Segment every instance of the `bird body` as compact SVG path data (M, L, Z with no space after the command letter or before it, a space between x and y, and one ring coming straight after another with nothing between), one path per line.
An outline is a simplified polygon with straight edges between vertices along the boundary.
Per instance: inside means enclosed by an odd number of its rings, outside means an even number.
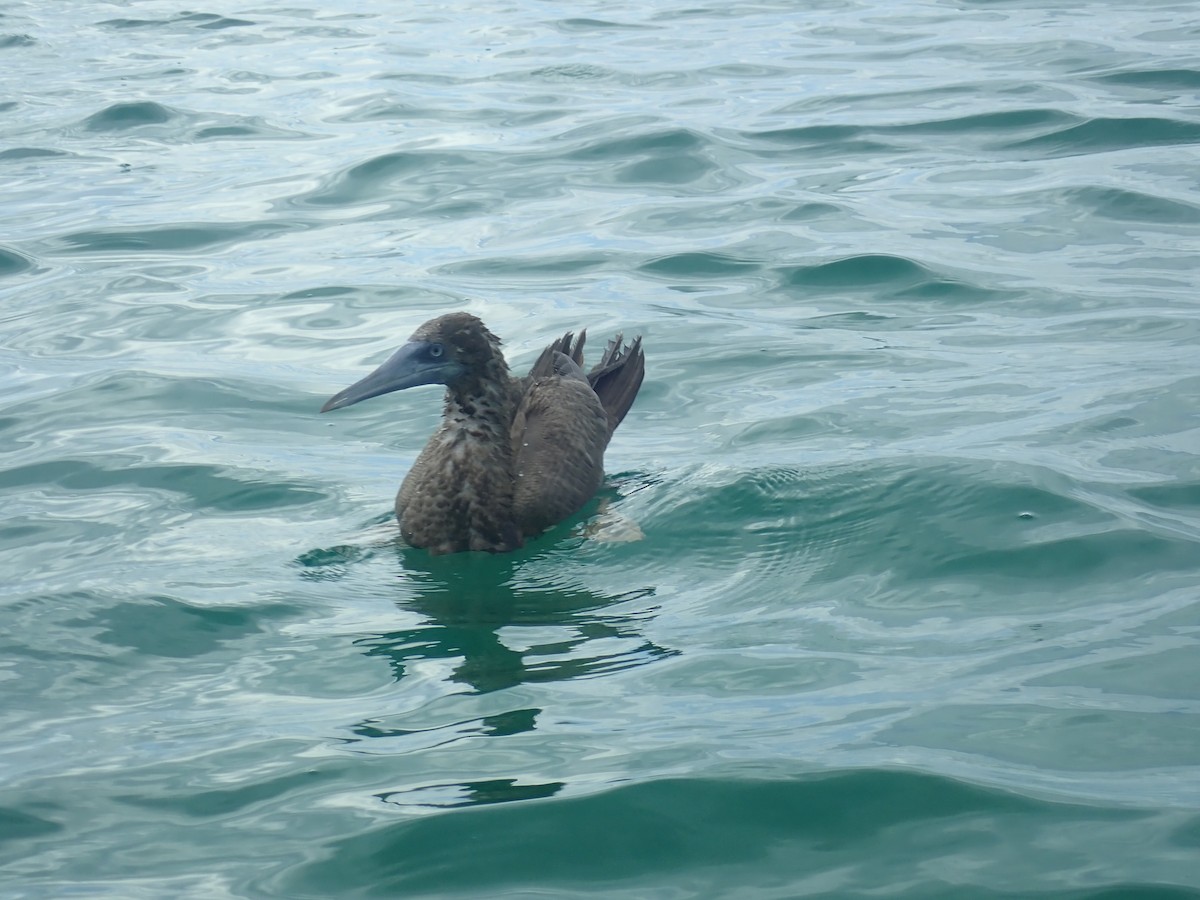
M585 333L567 334L546 348L525 378L512 377L495 336L474 315L452 312L424 323L390 359L365 378L331 398L321 412L344 407L370 397L423 384L442 383L446 388L442 421L405 478L395 501L402 537L411 544L437 554L473 550L506 552L577 512L595 493L603 481L603 455L610 438L634 401L645 373L640 337L627 347L617 334L599 363L586 375L581 368Z

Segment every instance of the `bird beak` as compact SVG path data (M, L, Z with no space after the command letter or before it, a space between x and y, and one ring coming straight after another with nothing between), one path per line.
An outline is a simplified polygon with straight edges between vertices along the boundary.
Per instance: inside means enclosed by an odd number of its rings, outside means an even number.
M445 353L435 358L429 352L431 344L421 341L413 341L402 346L385 362L364 378L331 397L321 409L321 413L350 406L364 400L392 392L426 384L444 384L462 372L461 364L446 358Z

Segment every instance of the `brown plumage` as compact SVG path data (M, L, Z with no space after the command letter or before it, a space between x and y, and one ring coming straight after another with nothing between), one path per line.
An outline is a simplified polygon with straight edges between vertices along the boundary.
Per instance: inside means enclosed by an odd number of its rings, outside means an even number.
M576 338L569 332L546 348L525 378L511 377L496 337L474 316L459 311L425 322L393 356L370 375L331 398L321 412L344 407L374 396L419 385L439 383L446 386L443 420L402 483L395 504L403 539L436 554L468 550L509 551L575 513L594 495L603 480L603 454L612 435L633 403L645 374L640 337L624 346L620 333L610 342L600 362L586 375L582 369L585 331Z

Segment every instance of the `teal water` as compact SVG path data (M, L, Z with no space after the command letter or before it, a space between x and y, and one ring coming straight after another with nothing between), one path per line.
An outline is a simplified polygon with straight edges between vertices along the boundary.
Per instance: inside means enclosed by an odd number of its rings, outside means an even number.
M28 898L606 897L1175 898L1200 896L1200 46L1200 9L1189 3L970 2L551 3L180 4L130 1L88 4L13 2L0 8L0 498L0 896ZM395 544L391 496L438 418L437 390L412 390L325 417L315 411L433 315L462 307L484 317L519 368L566 329L644 334L648 381L610 450L604 500L645 534L638 542L603 542L591 528L596 508L511 556L431 557Z

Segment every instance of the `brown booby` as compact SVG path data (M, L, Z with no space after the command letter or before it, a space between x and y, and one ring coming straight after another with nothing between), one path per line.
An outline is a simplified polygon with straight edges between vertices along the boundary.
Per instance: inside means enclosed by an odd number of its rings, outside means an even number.
M320 412L346 407L375 396L420 385L446 385L443 420L404 479L395 502L402 537L410 544L437 554L474 550L507 552L577 512L597 491L603 479L603 455L612 435L632 405L645 375L640 337L624 346L621 333L609 342L601 361L586 375L582 368L586 330L576 338L569 332L548 346L525 378L511 377L497 338L473 315L457 311L428 321L378 369L331 398Z

